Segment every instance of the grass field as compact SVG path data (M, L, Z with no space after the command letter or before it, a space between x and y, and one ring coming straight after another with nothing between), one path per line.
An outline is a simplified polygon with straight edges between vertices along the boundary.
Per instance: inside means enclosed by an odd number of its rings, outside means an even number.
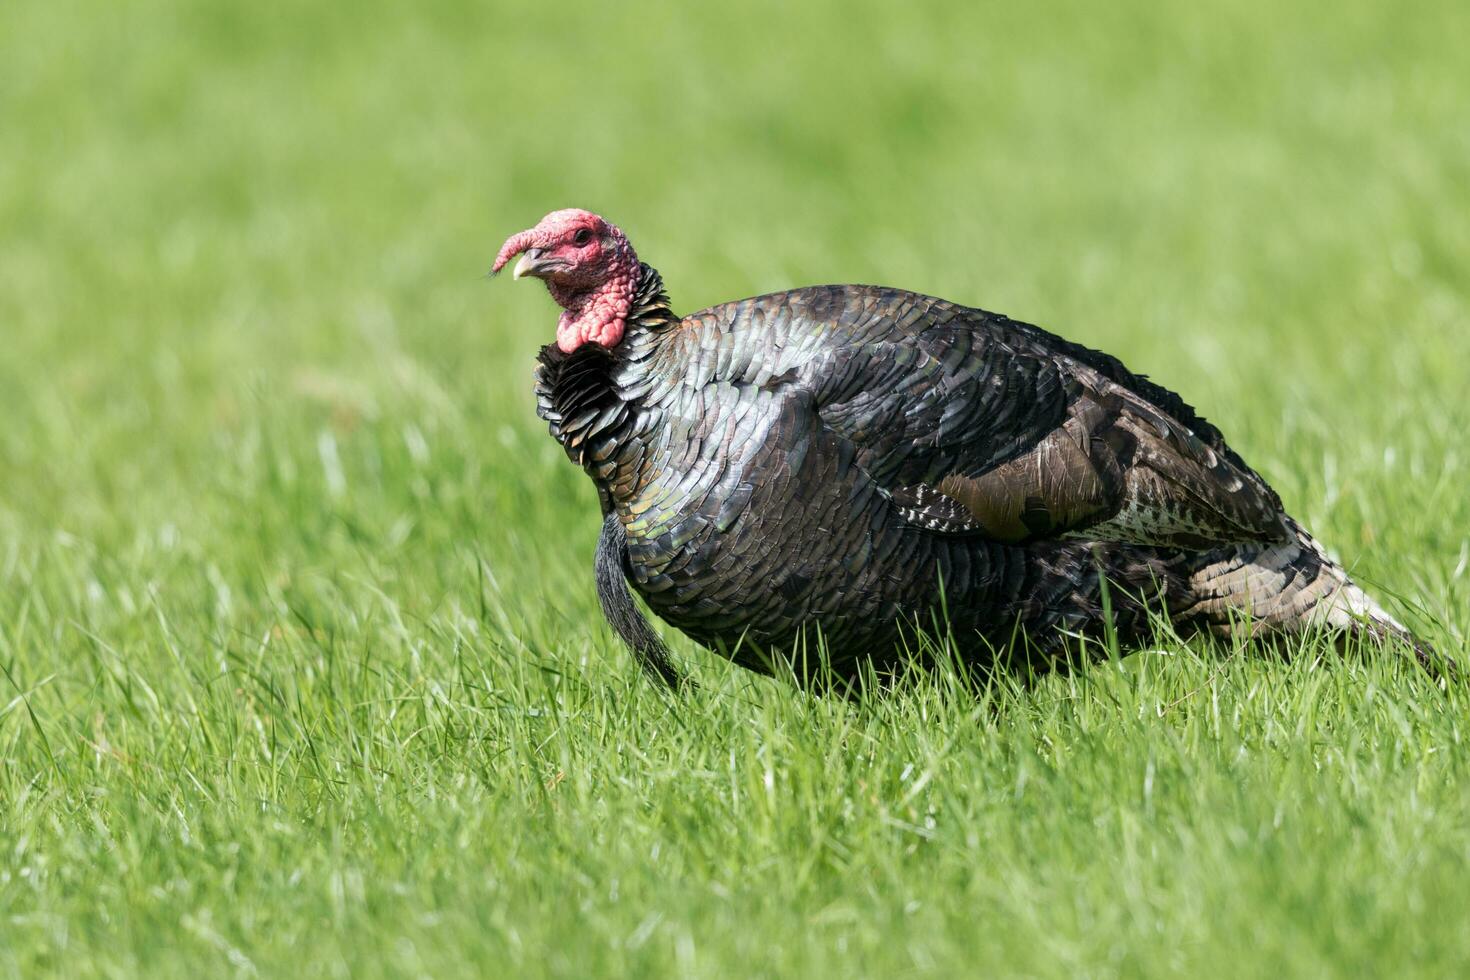
M1470 121L1464 59L1470 4L1173 5L808 3L739 5L78 2L11 0L0 15L0 974L73 976L326 975L712 976L1465 974L1470 968L1470 686L1441 691L1410 667L1307 649L1290 662L1180 645L975 700L926 677L887 697L835 704L741 672L675 639L702 687L675 703L645 684L598 616L589 564L599 521L593 490L534 419L529 365L555 324L544 290L482 277L500 240L557 206L582 205L612 216L665 275L680 309L816 281L888 282L1007 312L1116 353L1197 402L1329 546L1442 649L1463 651L1470 628Z

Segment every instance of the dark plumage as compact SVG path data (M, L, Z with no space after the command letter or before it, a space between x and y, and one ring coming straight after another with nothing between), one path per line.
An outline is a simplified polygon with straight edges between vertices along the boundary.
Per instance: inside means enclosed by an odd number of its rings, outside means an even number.
M946 620L965 657L988 663L995 650L1043 669L1078 636L1100 637L1109 603L1113 627L1125 642L1141 639L1154 611L1187 628L1297 631L1311 624L1410 638L1284 511L1278 496L1187 403L1110 357L1002 316L901 290L863 286L818 286L744 300L679 318L672 313L657 271L637 262L618 229L586 212L559 212L512 242L541 241L529 270L577 268L586 291L565 304L559 343L541 351L536 382L538 409L554 436L597 485L606 521L597 559L599 591L612 624L658 677L674 679L663 648L636 610L619 576L624 574L655 613L695 639L761 671L819 625L837 678L852 678L865 660L882 670L900 663L902 631ZM571 236L586 224L606 247L576 245ZM599 288L622 281L612 320Z

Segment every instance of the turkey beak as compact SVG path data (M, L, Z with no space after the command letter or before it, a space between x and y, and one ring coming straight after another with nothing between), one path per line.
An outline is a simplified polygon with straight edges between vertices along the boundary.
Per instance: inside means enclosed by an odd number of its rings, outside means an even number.
M541 277L548 270L549 263L543 261L543 249L533 247L522 253L513 270L512 279L518 280L526 276Z

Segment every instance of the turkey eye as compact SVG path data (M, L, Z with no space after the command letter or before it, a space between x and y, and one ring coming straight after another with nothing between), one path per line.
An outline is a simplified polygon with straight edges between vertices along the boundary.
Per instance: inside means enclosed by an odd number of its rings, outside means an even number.
M588 244L592 238L592 234L589 229L583 228L576 232L573 239L573 243L577 246L584 246Z

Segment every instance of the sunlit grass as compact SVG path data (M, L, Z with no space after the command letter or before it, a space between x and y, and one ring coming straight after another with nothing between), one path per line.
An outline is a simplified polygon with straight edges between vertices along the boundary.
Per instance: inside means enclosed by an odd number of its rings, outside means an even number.
M1327 545L1442 649L1462 652L1469 621L1470 134L1464 98L1465 5L1217 6L766 4L635 10L625 5L401 5L0 4L0 972L30 975L744 975L1464 973L1469 968L1466 695L1396 661L1341 657L1315 643L1288 659L1225 646L1175 643L1043 681L916 676L881 697L821 698L735 670L671 637L699 687L674 700L651 688L600 622L590 571L599 518L592 489L533 418L529 363L555 319L540 289L482 277L498 242L556 206L592 206L620 223L684 308L820 280L894 283L1002 311L1115 353L1197 403Z

